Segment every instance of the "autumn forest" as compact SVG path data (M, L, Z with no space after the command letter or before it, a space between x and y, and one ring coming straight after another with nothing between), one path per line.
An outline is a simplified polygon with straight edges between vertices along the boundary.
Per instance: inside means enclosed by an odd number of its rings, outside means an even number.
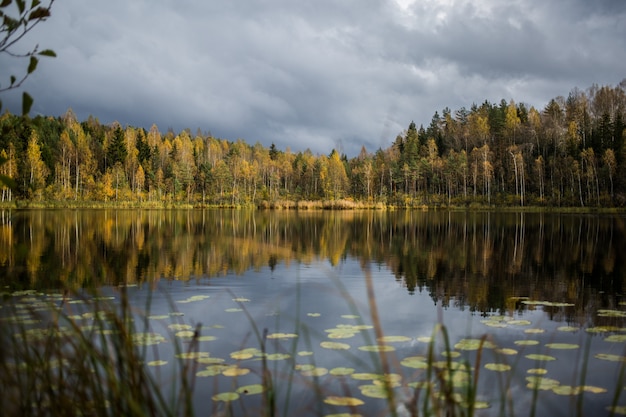
M148 130L114 123L104 126L93 115L81 123L71 109L59 118L39 116L33 118L6 113L0 116L0 174L14 179L13 188L0 184L0 199L5 204L77 205L92 203L152 205L307 207L311 204L343 202L333 207L378 206L415 207L520 206L581 207L626 207L626 79L617 86L593 86L584 91L575 87L567 96L556 97L540 109L510 100L497 103L486 102L454 110L447 108L435 113L429 123L418 125L412 121L387 149L368 150L364 146L358 155L350 158L334 149L327 154L314 154L309 150L285 149L217 138L200 131L161 132L155 124Z

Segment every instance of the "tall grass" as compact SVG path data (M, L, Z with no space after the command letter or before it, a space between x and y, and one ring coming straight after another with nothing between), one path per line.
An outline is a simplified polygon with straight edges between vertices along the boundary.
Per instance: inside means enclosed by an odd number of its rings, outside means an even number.
M150 295L141 311L132 306L125 287L120 287L118 301L113 302L96 293L69 298L68 294L49 296L19 293L29 300L5 294L0 325L0 400L3 414L9 416L181 416L206 415L206 410L195 410L193 401L196 395L196 374L198 362L190 360L198 350L198 338L201 328L197 325L185 348L179 343L172 345L176 356L174 377L164 384L157 372L147 366L148 358L159 355L154 343L159 336L152 332L148 317L151 306ZM478 394L485 389L481 378L485 352L493 342L487 335L482 336L474 354L463 359L453 360L454 345L444 324L436 324L422 361L408 377L394 352L371 351L367 358L345 350L345 362L377 374L372 381L380 386L385 406L384 415L393 416L474 417L482 404ZM262 388L260 409L249 410L244 405L236 410L229 401L220 409L215 408L212 415L289 416L296 410L312 415L324 415L327 410L323 404L329 395L335 395L318 376L304 377L297 372L298 341L294 340L285 348L291 359L279 365L267 359L270 351L284 348L268 337L268 328L259 327L254 316L239 302L250 328L252 342L260 348L258 375ZM336 276L335 286L349 310L358 316L361 324L372 323L372 332L362 333L367 344L382 344L385 337L375 295L372 274L365 264L363 268L367 298L366 305L360 305ZM496 414L502 416L524 415L535 416L542 386L532 385L532 401L525 413L515 409L511 391L517 361L511 372L496 374L497 386L490 388L499 403ZM296 312L290 325L307 349L312 350L313 341L324 337L300 320L301 290L298 286L296 290ZM587 343L580 359L579 385L583 386L587 376L590 349ZM310 404L301 404L297 397L299 385L312 393ZM583 416L583 393L576 397L572 415ZM355 395L355 385L343 381L340 394L350 397ZM617 386L611 406L619 405L623 389ZM623 384L626 365L622 364L618 384ZM496 360L506 365L506 358L495 355ZM361 410L351 405L350 412L355 415ZM85 304L70 304L73 299ZM91 324L85 325L85 318L91 319ZM443 351L444 360L437 360ZM315 356L309 358L315 364Z

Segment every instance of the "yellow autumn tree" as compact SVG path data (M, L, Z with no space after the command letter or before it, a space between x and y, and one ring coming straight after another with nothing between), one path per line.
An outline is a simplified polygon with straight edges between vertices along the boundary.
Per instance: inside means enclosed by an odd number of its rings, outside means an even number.
M42 195L42 191L46 184L46 178L49 174L49 170L42 159L41 154L41 149L39 143L39 139L36 131L33 130L29 139L26 153L25 166L25 173L27 176L29 198L37 197L36 198L41 199Z

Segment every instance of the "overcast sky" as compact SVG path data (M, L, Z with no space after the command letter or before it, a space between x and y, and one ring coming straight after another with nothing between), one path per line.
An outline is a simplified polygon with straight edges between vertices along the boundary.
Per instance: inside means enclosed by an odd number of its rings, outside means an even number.
M354 157L364 144L369 151L388 147L412 120L427 127L435 111L448 107L454 110L485 101L515 100L542 109L552 97L566 95L575 87L585 90L593 84L616 86L626 75L626 0L417 0L56 0L51 17L22 42L24 48L35 43L58 52L56 59L42 58L39 68L23 86L36 99L31 113L58 116L71 107L81 121L92 115L105 124L115 122L148 128L155 123L162 132L190 128L194 134L198 128L217 137L269 145L273 142L283 151L288 145L295 152L309 148L315 153L328 153L335 147ZM1 83L6 84L10 71L20 72L15 59L0 58ZM18 94L3 94L3 104L17 114L21 106Z

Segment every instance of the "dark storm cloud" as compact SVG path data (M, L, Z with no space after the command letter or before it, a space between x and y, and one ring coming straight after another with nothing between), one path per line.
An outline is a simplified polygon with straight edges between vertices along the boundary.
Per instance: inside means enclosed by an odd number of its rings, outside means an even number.
M276 143L278 147L327 153L335 146L354 156L363 144L371 151L387 146L412 120L427 125L433 113L447 106L454 110L487 100L513 99L541 107L552 97L567 94L573 87L588 88L592 83L617 85L624 76L626 23L623 1L555 1L523 0L506 2L490 1L321 0L313 2L286 0L192 1L182 2L133 0L91 1L67 0L54 4L53 17L27 39L56 50L58 58L44 61L25 87L36 97L34 112L59 116L70 106L82 120L92 113L104 123L115 121L148 128L155 122L161 130L200 129L230 140L242 138L249 142ZM2 101L17 110L17 94L6 94ZM2 57L3 67L16 64Z

